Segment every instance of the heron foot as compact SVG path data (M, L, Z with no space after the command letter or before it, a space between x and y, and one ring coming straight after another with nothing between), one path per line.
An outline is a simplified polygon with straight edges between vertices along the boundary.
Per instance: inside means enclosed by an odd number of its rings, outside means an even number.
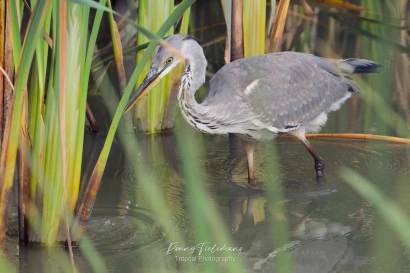
M325 181L326 183L324 176L317 176L316 179L316 183L318 184L315 184L319 187L321 187L326 184Z
M316 158L315 159L315 168L317 176L318 177L324 177L324 168L325 164L323 159L319 156Z
M248 177L248 184L254 184L255 183L255 179L253 175L252 179L251 177Z
M259 182L251 182L253 183L249 183L245 186L250 189L254 189L258 190L263 189L264 184Z

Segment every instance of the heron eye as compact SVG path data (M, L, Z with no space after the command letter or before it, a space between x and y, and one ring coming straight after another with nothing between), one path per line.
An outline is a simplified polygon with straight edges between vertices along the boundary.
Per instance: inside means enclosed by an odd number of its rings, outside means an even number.
M174 58L170 57L168 59L167 57L166 63L169 64L174 60L172 59Z

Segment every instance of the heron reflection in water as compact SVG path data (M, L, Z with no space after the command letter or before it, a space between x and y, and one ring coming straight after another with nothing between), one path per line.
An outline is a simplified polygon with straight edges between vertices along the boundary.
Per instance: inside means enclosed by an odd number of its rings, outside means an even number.
M318 132L327 120L327 113L338 110L343 103L354 94L363 91L352 78L352 74L361 73L381 73L378 69L381 65L372 61L361 59L328 59L304 53L290 52L273 53L236 60L226 65L217 72L210 81L210 89L200 105L193 96L205 80L207 62L202 48L194 37L178 34L165 39L168 43L185 57L185 69L182 75L177 96L182 115L189 124L202 132L214 134L234 134L241 138L247 157L249 183L254 182L253 154L255 141L269 140L281 133L289 134L300 140L314 158L316 174L319 178L324 176L324 161L314 150L304 135L309 132ZM155 51L149 72L126 106L124 114L154 85L182 60L160 45Z

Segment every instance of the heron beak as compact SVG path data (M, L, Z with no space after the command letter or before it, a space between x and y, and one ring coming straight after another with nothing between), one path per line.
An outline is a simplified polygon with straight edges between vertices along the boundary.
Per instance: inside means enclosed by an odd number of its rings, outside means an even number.
M162 77L163 71L164 73L165 68L158 71L157 69L151 68L146 77L132 96L130 100L128 102L123 112L123 115L127 113L145 94L157 84Z

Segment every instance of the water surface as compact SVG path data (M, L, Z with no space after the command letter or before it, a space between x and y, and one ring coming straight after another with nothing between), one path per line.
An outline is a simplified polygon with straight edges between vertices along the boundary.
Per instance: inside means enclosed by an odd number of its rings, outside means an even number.
M310 139L311 143L326 162L325 180L317 183L312 158L299 141L285 137L258 144L255 153L257 188L248 188L245 155L241 149L230 146L226 136L211 136L193 132L200 140L202 153L191 157L203 168L201 176L212 203L216 204L225 225L232 235L235 246L243 248L239 255L249 272L274 272L276 254L288 251L292 258L295 272L376 272L406 272L409 260L394 236L377 214L371 202L362 199L348 186L340 175L340 170L346 167L354 170L368 179L387 195L395 199L405 208L408 201L402 197L409 194L408 186L410 146L382 141L336 139ZM181 164L180 147L176 146L174 134L168 133L158 136L138 136L137 140L142 150L131 160L126 159L118 143L114 146L91 219L86 232L88 239L103 258L109 272L138 272L179 271L182 262L177 262L174 257L183 253L166 254L172 242L157 219L171 216L177 223L176 230L183 238L184 242L176 242L181 246L196 245L193 228L190 223L189 206L190 193L186 190L188 181L184 178ZM52 264L61 253L22 246L16 255L21 272L59 272L59 266ZM157 181L147 181L158 186L172 215L163 215L152 207L151 203L144 194L134 168L135 160L146 167L145 172L155 174ZM284 207L283 215L286 219L290 238L287 244L274 247L275 215L274 205L281 194ZM74 251L76 264L82 272L90 271L90 266L79 248ZM86 143L98 149L98 143L102 143L103 137L88 136ZM84 240L82 247L86 247L89 242ZM279 166L269 166L277 161ZM271 168L279 171L272 173Z

